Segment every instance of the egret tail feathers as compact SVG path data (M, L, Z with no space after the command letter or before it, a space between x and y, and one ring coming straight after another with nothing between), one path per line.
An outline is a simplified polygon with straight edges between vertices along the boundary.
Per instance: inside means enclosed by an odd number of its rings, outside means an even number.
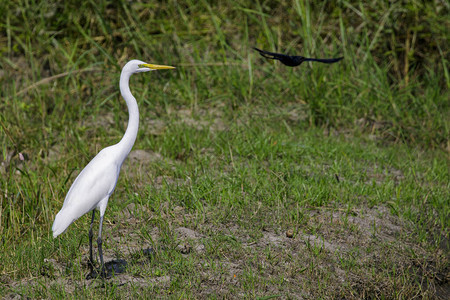
M72 216L68 216L63 209L56 215L52 228L53 233L53 237L55 238L59 235L65 232L70 225L76 220Z

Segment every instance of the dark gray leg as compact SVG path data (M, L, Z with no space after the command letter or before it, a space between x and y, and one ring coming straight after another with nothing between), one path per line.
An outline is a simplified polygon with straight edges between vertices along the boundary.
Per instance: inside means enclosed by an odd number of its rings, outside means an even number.
M100 218L99 229L99 233L97 241L98 246L98 250L100 258L101 266L101 276L104 278L106 278L106 274L104 262L103 258L102 245L102 240L101 236L102 230L103 217L101 214Z
M90 250L89 263L89 267L92 274L93 272L94 267L93 252L92 242L93 236L93 230L92 232L94 220L95 214L95 208L92 213L92 217L90 225L89 234L89 242Z

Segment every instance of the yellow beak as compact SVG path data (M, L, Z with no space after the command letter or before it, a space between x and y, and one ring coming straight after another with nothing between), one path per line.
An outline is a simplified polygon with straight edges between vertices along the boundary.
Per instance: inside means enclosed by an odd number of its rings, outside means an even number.
M163 65L147 64L140 64L139 67L142 68L144 67L157 70L164 69L174 69L175 67Z

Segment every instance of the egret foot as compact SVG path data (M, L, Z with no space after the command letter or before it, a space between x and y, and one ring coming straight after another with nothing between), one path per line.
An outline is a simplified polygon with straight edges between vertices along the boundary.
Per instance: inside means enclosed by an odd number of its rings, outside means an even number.
M100 269L100 271L94 268L91 271L86 277L87 280L95 279L97 278L106 279L110 278L109 274L106 272L104 267Z
M108 279L117 274L125 273L128 264L125 260L121 259L116 259L118 260L113 260L105 263L105 266L99 270L92 268L91 271L86 277L87 280L98 278Z

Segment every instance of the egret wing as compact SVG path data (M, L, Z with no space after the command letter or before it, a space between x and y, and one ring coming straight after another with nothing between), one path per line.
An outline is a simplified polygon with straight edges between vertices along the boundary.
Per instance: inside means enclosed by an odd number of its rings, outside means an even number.
M105 148L82 170L75 180L66 196L62 209L66 211L71 211L71 217L74 217L74 220L78 219L79 217L95 208L101 200L109 197L114 190L116 185L120 170L120 166L114 161L113 156L108 153L108 148Z

